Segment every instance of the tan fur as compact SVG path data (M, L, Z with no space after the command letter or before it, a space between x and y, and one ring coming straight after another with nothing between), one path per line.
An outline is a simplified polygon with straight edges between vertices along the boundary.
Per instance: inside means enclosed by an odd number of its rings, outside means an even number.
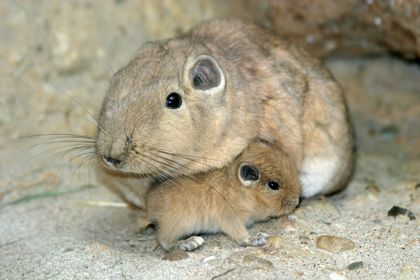
M97 139L97 151L100 156L106 155L121 160L122 164L114 169L119 172L136 174L143 177L175 176L196 174L226 166L252 142L259 138L276 144L289 155L298 169L304 196L310 196L320 193L325 194L344 188L351 175L353 166L353 138L343 94L335 81L319 62L277 36L253 24L239 20L211 20L198 25L181 37L149 43L142 47L132 61L113 76L108 93L103 103ZM220 68L225 82L222 88L208 92L195 90L188 72L201 55L211 56ZM183 97L183 106L176 110L165 109L165 100L170 92L178 92ZM118 176L107 180L118 180Z
M178 239L196 233L221 231L225 233L241 245L249 245L250 235L245 227L257 221L265 220L270 217L276 217L289 214L298 204L300 192L300 186L298 181L297 170L285 154L281 151L261 143L254 143L249 146L233 163L226 167L198 175L192 178L185 176L179 178L175 181L168 181L152 189L147 196L147 212L150 220L157 223L158 229L157 235L159 242L166 251L174 247ZM255 186L242 186L238 176L238 169L243 162L252 164L258 169L261 175L260 179ZM270 189L265 185L270 180L279 182L283 187L276 191Z

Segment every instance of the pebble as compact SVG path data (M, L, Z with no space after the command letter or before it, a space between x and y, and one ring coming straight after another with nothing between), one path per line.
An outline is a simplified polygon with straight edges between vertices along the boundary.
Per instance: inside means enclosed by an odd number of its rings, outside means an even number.
M401 278L402 279L417 279L419 278L415 278L415 274L416 276L420 271L418 267L419 266L409 265L404 265L400 268Z
M395 138L398 134L399 132L399 128L396 126L392 124L390 124L382 127L379 132L380 137L384 140L391 140Z
M400 215L407 215L410 220L415 220L416 218L414 214L410 211L404 208L398 206L394 206L388 211L387 215L392 217L396 217Z
M300 239L301 244L306 244L306 245L311 243L311 239L309 237L305 236L301 235L303 236L299 236L299 241Z
M189 257L188 253L185 252L180 250L173 250L169 252L168 252L164 255L163 260L174 261L179 261L185 259L186 259Z
M98 252L103 252L108 251L110 250L109 246L103 243L99 242L95 242L91 244L90 243L89 247L91 251Z
M212 255L214 256L209 256L204 258L204 260L203 258L201 262L203 263L207 263L211 261L216 259L216 256Z
M366 189L369 193L375 197L376 197L380 194L381 190L380 189L376 184L372 183L373 184L369 184L366 188Z
M350 270L356 270L362 268L363 268L364 265L362 261L358 261L360 262L356 262L349 264L347 268Z
M245 255L243 259L243 264L247 266L253 266L253 268L261 269L264 270L268 270L274 268L273 263L270 261L263 258L258 257L253 255Z
M347 278L344 275L334 272L330 274L329 277L332 280L344 280Z
M316 244L317 248L325 250L332 253L335 253L354 249L355 245L354 244L351 240L344 238L332 236L325 235L323 236L318 237Z
M281 237L277 236L270 236L267 241L267 244L269 247L278 248L282 247L282 241Z
M420 238L415 238L417 239L414 239L408 242L406 246L407 247L414 246L418 246L420 243Z

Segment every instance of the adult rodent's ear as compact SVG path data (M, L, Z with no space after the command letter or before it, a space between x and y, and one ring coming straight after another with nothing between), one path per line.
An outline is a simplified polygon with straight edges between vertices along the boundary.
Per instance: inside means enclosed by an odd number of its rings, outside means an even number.
M210 93L219 92L224 89L225 85L225 76L222 70L214 58L208 55L202 55L193 60L190 58L187 64L188 70L188 81L190 84L190 86L196 90L202 91Z
M258 169L254 166L252 164L246 163L242 163L239 168L238 173L238 177L242 185L249 187L250 186L255 186L258 182L260 178L260 173Z

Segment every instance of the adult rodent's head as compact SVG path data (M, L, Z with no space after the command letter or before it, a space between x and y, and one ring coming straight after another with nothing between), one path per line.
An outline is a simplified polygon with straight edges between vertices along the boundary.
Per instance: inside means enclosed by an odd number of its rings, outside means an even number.
M285 153L273 146L258 142L249 145L247 149L242 153L236 162L237 177L243 188L251 188L257 202L256 212L262 211L261 215L264 216L263 212L270 211L270 217L276 217L288 214L293 211L298 204L301 191L297 169L289 159Z
M108 92L104 100L99 120L97 140L97 151L101 161L107 168L119 171L138 174L144 176L172 176L182 174L191 174L224 166L240 153L258 133L257 121L260 110L260 102L257 98L250 100L248 91L254 90L249 86L251 78L245 67L240 69L233 52L221 49L212 43L212 39L203 37L199 28L179 38L149 43L142 47L134 59L126 66L113 75Z

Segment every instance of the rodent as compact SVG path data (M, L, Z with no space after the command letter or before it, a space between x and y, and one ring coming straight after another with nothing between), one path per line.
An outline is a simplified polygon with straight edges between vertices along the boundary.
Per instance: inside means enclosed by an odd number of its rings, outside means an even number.
M106 174L110 169L122 174L132 174L145 179L136 187L147 190L154 181L167 178L201 173L226 166L257 138L277 145L286 152L298 169L303 197L331 193L344 188L351 177L354 165L353 138L345 99L338 85L321 63L287 41L265 29L247 21L236 19L215 19L199 24L180 37L146 43L128 64L113 75L101 109L96 140L96 147L100 165ZM118 176L108 176L104 181L111 184L114 179L124 188L124 181ZM144 191L140 191L139 204L144 204Z
M168 180L154 187L148 192L146 202L147 216L149 221L156 223L157 229L157 238L163 249L169 250L175 247L182 250L190 251L195 249L203 244L203 238L196 236L191 237L185 240L177 241L181 238L200 233L214 233L222 231L239 244L245 246L260 246L265 244L268 235L261 233L251 237L246 228L255 222L266 220L271 217L279 217L291 213L299 203L300 189L297 169L284 152L264 143L255 142L249 145L242 154L226 167L197 175L193 177L185 176L179 177L175 180Z

